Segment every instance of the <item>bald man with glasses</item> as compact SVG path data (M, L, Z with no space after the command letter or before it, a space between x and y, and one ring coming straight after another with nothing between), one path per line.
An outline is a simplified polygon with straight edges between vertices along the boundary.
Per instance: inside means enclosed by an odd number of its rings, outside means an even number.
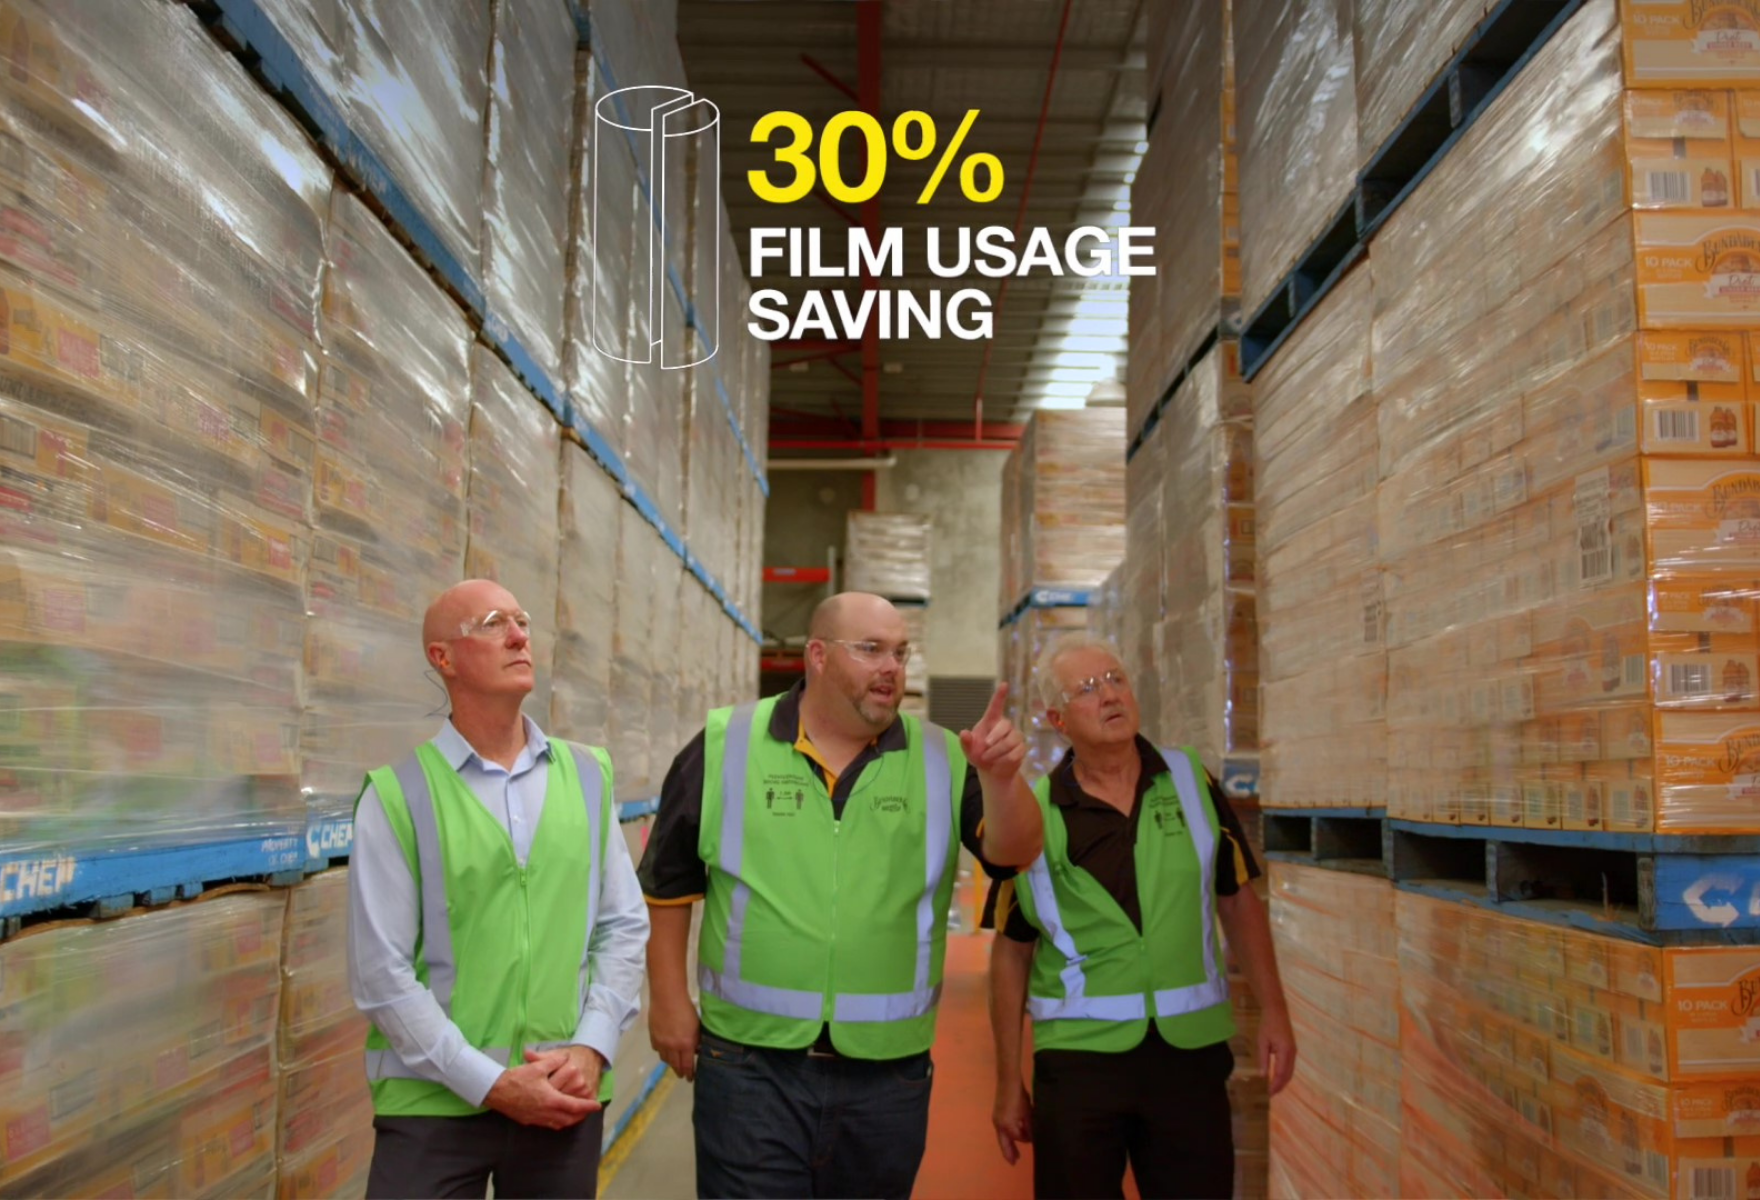
M493 580L471 580L449 589L434 601L423 622L424 653L450 700L450 714L434 737L399 764L370 772L357 803L350 873L349 958L352 996L371 1024L366 1057L377 1133L368 1184L369 1197L484 1197L492 1180L496 1197L593 1197L618 1038L639 1012L648 917L615 813L611 760L603 750L548 738L521 706L534 687L534 640L541 635L514 595Z
M910 1194L926 1142L933 1042L950 902L962 843L987 864L1011 867L1030 862L1039 852L1042 820L1021 774L1025 739L1002 714L1003 684L976 729L954 734L899 712L910 651L904 618L881 596L846 592L822 603L811 619L803 682L784 695L716 712L671 765L639 875L650 910L651 1041L679 1076L695 1079L694 1116L698 1194L719 1197L904 1197ZM698 954L701 1013L689 997L687 963L693 904L705 902Z

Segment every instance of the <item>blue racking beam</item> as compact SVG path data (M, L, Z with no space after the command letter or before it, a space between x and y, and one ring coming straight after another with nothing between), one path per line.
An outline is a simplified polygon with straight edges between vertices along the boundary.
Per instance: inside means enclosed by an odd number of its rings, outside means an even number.
M748 637L761 645L762 633L688 549L682 537L665 521L649 494L632 477L620 455L544 371L501 316L488 310L483 290L472 273L447 248L383 162L349 126L340 108L321 88L257 0L203 0L223 30L278 99L347 173L369 191L390 216L392 228L431 266L479 326L484 341L503 355L524 385L564 427L576 433L588 452L618 483L624 495ZM717 372L711 371L724 414L761 492L768 497L768 484L733 412L731 401ZM696 315L674 271L668 276L692 323ZM570 2L578 30L585 30L589 17L578 2ZM609 83L612 77L606 64L600 62Z

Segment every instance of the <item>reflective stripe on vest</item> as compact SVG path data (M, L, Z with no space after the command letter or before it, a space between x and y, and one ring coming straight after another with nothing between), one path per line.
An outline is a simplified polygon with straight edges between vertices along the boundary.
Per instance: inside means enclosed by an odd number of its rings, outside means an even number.
M1181 988L1155 990L1155 1017L1172 1017L1196 1012L1227 1002L1227 982L1219 973L1214 911L1216 836L1203 807L1203 793L1188 756L1180 751L1161 750L1176 788L1201 871L1201 916L1205 982ZM1063 923L1046 855L1042 853L1027 871L1026 878L1043 932L1067 962L1060 974L1065 990L1061 998L1028 996L1027 1008L1034 1020L1078 1019L1120 1022L1145 1019L1149 1015L1143 993L1091 997L1086 994L1085 959Z
M734 881L724 945L722 970L717 972L699 962L700 989L741 1008L778 1017L801 1020L820 1020L824 998L820 993L760 985L741 978L743 935L751 888L742 880L745 790L755 703L737 706L729 715L723 753L721 823L717 868ZM940 998L941 986L930 984L936 915L935 897L945 873L953 826L951 785L945 736L939 727L921 721L926 803L925 887L917 903L917 948L914 989L899 994L834 994L832 1020L846 1023L901 1021L932 1013Z
M457 972L448 913L444 861L439 846L439 828L434 812L432 792L419 757L413 754L394 768L415 835L420 879L422 957L428 970L428 987L449 1019ZM597 908L604 776L596 757L584 748L568 743L576 766L588 815L592 885L589 889L587 932L590 939ZM368 1049L367 1072L369 1079L428 1079L407 1067L391 1049ZM505 1067L509 1058L508 1048L478 1048ZM584 955L580 978L581 994L585 996L588 984Z

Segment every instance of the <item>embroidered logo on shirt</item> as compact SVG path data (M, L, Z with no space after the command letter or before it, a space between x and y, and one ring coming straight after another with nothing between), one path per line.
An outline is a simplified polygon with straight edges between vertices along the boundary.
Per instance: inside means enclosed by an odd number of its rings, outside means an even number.
M872 810L878 813L882 812L894 814L908 811L910 804L909 797L902 795L874 796L871 804Z

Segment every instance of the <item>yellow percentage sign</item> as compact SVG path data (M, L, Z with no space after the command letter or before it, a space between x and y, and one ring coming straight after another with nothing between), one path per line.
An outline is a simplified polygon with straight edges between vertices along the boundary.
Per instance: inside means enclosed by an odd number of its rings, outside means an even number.
M785 184L773 183L765 170L748 170L748 182L757 196L770 203L791 203L807 196L821 178L829 195L843 203L861 203L873 198L883 185L886 169L887 140L878 120L868 113L853 110L839 113L826 122L820 141L817 166L809 155L814 136L812 125L803 115L789 111L769 112L755 124L750 140L755 144L768 143L777 133L791 134L791 140L774 151L777 163L793 168L793 178ZM969 154L960 165L961 192L972 202L987 203L999 196L1004 184L1003 166L993 153ZM937 141L935 121L926 113L914 109L901 115L893 124L892 145L900 157L914 161L929 158ZM918 199L918 204L928 204L979 114L970 109ZM865 142L864 170L860 181L852 185L843 177L839 154L844 134L856 131ZM977 186L977 171L982 166L988 175L983 189ZM915 143L911 131L918 131Z
M959 175L962 194L973 203L989 203L999 196L1004 185L1004 173L999 158L990 152L967 155L961 162ZM901 114L895 121L892 132L893 147L900 157L911 160L926 160L934 150L937 134L934 118L918 109ZM940 157L928 182L916 202L923 206L931 201L979 115L979 109L970 109L965 115L950 143ZM977 171L981 166L986 170L987 178L984 188L977 187ZM920 134L917 144L911 145L910 133L913 128Z

